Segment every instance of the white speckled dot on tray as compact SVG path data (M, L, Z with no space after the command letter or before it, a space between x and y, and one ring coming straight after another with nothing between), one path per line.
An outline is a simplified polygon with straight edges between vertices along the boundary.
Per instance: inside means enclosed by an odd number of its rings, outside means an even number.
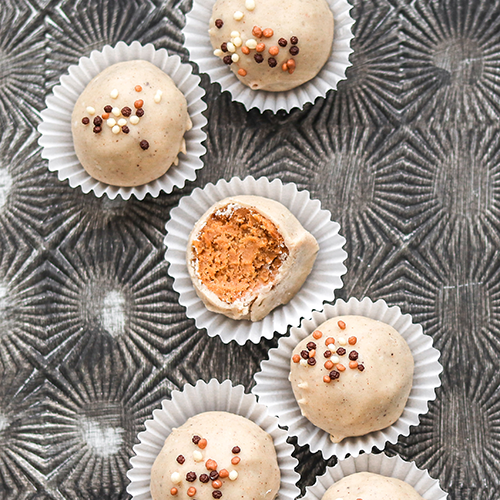
M216 184L209 184L203 189L196 188L192 194L181 199L179 206L171 210L171 218L166 225L167 234L164 241L167 248L165 257L169 264L169 273L174 279L173 287L179 294L179 302L187 309L187 316L194 318L198 328L205 328L210 336L219 336L224 343L235 341L242 346L248 341L258 343L262 337L272 339L274 332L285 333L289 325L298 326L302 317L309 317L314 309L321 309L325 301L334 300L335 290L342 287L342 277L347 270L343 263L347 258L347 254L343 248L346 240L339 234L340 224L331 220L331 213L321 208L320 201L311 199L308 191L299 191L294 183L283 184L278 178L270 182L267 178L248 177L243 180L235 177L229 181L221 180ZM233 320L223 315L209 311L196 293L188 272L186 261L186 251L190 233L194 225L213 204L227 197L237 195L254 195L269 198L280 202L292 212L306 230L315 237L319 245L319 250L312 270L302 287L289 303L276 308L260 321L256 322Z
M127 488L134 500L151 500L150 487L151 468L172 429L181 426L189 418L200 413L210 411L226 411L245 417L257 424L272 437L276 451L281 475L281 486L276 500L294 500L300 492L296 485L301 476L294 470L298 465L298 460L291 455L295 448L286 442L288 434L278 427L278 419L270 414L264 405L257 403L255 396L244 393L244 388L240 385L234 387L229 380L220 383L213 378L209 383L198 381L195 386L185 385L182 391L174 391L170 400L163 400L161 409L153 411L153 419L145 422L146 430L138 435L140 443L134 446L135 456L130 459L132 467L127 474L131 482Z
M369 472L395 478L404 481L414 488L418 494L422 496L425 500L444 500L449 496L441 488L438 480L432 478L426 470L419 469L414 462L406 462L398 456L390 457L382 453L383 454L364 454L358 457L339 461L337 465L333 467L328 467L324 475L318 477L314 485L306 488L306 493L302 500L321 500L323 496L329 487L336 482L349 475L360 472Z
M67 74L61 77L60 84L53 89L53 93L46 100L46 108L41 114L42 121L37 129L41 135L39 143L42 147L42 157L48 160L48 169L57 173L60 180L68 180L72 188L80 187L85 194L91 191L100 198L105 193L111 200L119 196L126 200L133 196L142 201L147 194L156 197L163 191L169 194L175 187L182 188L188 180L196 180L197 170L203 167L201 157L206 150L202 143L207 137L203 129L207 122L203 114L207 106L201 98L206 94L200 83L200 78L192 73L192 66L182 63L178 55L169 56L165 49L156 50L152 44L142 45L135 40L130 46L121 41L114 47L106 46L100 51L93 51L89 57L82 57L77 65L70 66ZM109 185L92 178L81 165L74 150L71 126L71 118L74 106L80 94L91 80L102 71L113 64L137 59L149 61L170 76L187 100L188 112L194 126L185 135L187 154L179 153L179 165L172 165L163 176L145 185L134 187L121 187Z
M223 91L228 91L234 100L242 103L247 110L257 108L261 111L269 110L276 112L281 109L288 112L295 108L303 108L306 103L314 103L317 98L326 96L328 91L337 89L338 82L346 78L346 70L351 64L348 58L352 52L351 43L353 38L352 29L354 22L350 15L351 6L347 0L327 0L334 17L334 37L331 55L322 69L316 77L294 89L284 92L256 91L241 83L223 61L214 55L208 31L213 6L216 0L194 0L192 10L186 14L186 24L183 30L185 38L185 45L190 54L190 60L196 63L202 73L207 73L212 81L220 84Z
M325 460L335 455L340 459L344 458L349 454L355 458L362 451L370 452L374 446L382 450L386 443L395 443L400 435L408 435L411 427L419 424L419 416L428 412L428 403L436 398L436 388L440 386L440 374L443 368L439 362L440 352L434 348L431 337L424 334L421 325L413 324L410 314L402 314L400 307L389 307L382 299L374 302L367 298L360 301L352 297L347 303L340 299L333 305L327 304L322 312L314 311L312 319L303 321L300 328L292 328L289 336L281 338L277 348L269 350L269 359L261 362L261 371L255 375L256 384L252 392L258 396L259 401L268 406L271 413L277 415L280 420L280 425L288 427L290 435L297 436L299 445L309 445L312 452L321 451ZM293 350L300 341L311 333L325 321L340 315L361 315L384 322L395 328L404 338L410 347L415 364L412 389L403 413L395 423L387 428L358 437L349 437L338 443L332 443L327 432L314 425L302 415L293 393L288 377L290 372L290 362Z

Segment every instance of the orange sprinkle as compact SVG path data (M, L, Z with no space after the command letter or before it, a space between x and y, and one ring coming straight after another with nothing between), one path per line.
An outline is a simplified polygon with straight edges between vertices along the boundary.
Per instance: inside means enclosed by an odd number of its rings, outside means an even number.
M277 46L273 46L269 48L269 51L270 55L274 56L278 55L279 51L279 48Z
M108 113L103 113L102 116L103 120L107 120L109 118L110 114Z
M313 335L313 337L317 340L321 338L322 336L322 332L321 332L317 330L315 331L314 331L312 335Z
M246 46L243 46L241 49L243 53L243 54L248 55L250 53L250 49Z
M198 442L198 447L201 449L205 449L207 445L207 440L203 438Z
M327 345L331 344L335 344L335 339L331 337L328 337L325 342L325 345L329 346Z
M214 460L210 459L208 460L207 460L205 465L206 465L207 470L212 470L212 471L216 470L218 466L216 462Z
M300 361L300 355L296 354L294 356L293 354L292 361L295 363L299 363Z
M238 456L231 458L231 462L233 465L237 465L240 461L241 460L240 457L236 457Z
M295 70L295 68L289 68L288 70L289 74L293 74Z
M346 369L346 367L345 366L341 364L337 364L337 369L341 372L345 371Z
M134 101L134 107L137 109L142 108L144 104L144 101L141 99Z
M316 353L316 350L315 349L311 349L313 350L309 351L309 358L311 358L315 357Z
M170 490L171 495L177 495L178 491L178 489L174 487Z
M296 65L295 60L293 59L289 59L286 64L287 64L288 68L291 69L291 68L295 69Z
M282 71L287 71L288 69L287 63L283 63L282 67Z
M221 478L225 478L229 476L229 472L225 469L221 469L219 472L219 477Z
M265 49L265 44L263 43L258 43L256 47L256 51L259 52L259 53L264 51Z
M222 481L218 480L216 480L212 482L212 485L214 489L218 489L222 487Z
M329 383L331 382L331 378L327 375L326 374L323 378L323 380L325 383Z
M274 33L272 29L268 28L265 28L262 33L264 37L268 38L272 37Z
M195 487L189 487L188 491L187 489L187 494L189 497L193 497L196 493L196 491L197 491Z
M355 345L357 342L357 338L354 336L350 337L349 336L348 343L351 345Z
M137 92L141 92L142 91L142 87L140 85L136 85L135 87L135 91Z
M338 324L339 328L343 330L346 328L346 325L344 321L340 320L339 319Z
M327 370L331 370L333 368L334 364L331 360L327 360L329 361L326 361L324 365Z
M263 33L261 28L257 26L254 26L252 30L253 37L254 36L258 38L261 38Z
M241 68L238 70L238 74L243 77L247 75L247 71L245 69Z
M350 361L349 363L349 367L352 369L356 369L358 366L358 362L356 361Z

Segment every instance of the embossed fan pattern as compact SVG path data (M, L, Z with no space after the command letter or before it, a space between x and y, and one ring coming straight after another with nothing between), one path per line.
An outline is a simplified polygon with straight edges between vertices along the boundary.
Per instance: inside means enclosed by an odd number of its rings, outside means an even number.
M349 257L341 297L383 299L414 316L442 352L442 386L419 426L386 450L429 470L454 500L494 500L500 492L500 256L500 0L353 0L354 34L352 64L337 91L292 114L248 112L202 76L208 107L207 152L197 180L181 190L144 201L97 198L58 180L41 158L36 129L45 98L68 67L93 50L119 41L153 43L187 59L181 32L190 0L1 0L0 15L0 499L126 500L127 472L133 446L148 417L173 390L199 379L229 378L251 390L254 372L278 339L243 346L227 345L198 329L179 304L164 258L164 225L180 198L198 186L235 176L275 177L310 191L340 224ZM326 469L321 455L296 447L302 490Z

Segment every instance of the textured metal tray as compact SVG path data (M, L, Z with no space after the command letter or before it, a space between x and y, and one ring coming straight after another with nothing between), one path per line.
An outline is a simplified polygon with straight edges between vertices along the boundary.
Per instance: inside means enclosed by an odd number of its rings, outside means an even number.
M128 459L145 420L171 391L190 381L228 378L250 390L255 372L277 339L244 346L226 345L196 329L177 301L163 256L164 223L181 196L206 183L249 174L292 181L309 190L340 223L347 241L348 271L340 297L381 298L413 315L442 351L443 384L420 425L385 451L413 461L439 479L452 499L496 499L500 497L500 371L500 252L500 0L355 0L352 15L356 19L353 64L338 91L299 112L272 114L248 113L203 76L209 117L206 163L197 180L181 191L140 202L98 199L57 180L41 158L36 129L45 98L68 67L90 51L118 41L152 43L185 57L181 32L189 2L141 0L0 0L0 499L126 499ZM312 484L326 463L303 447L295 452L300 461L301 487Z

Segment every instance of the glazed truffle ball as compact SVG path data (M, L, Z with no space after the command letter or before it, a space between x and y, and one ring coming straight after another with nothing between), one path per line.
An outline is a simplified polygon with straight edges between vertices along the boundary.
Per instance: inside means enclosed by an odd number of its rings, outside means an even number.
M191 418L182 426L173 430L167 438L161 451L154 463L151 474L151 493L153 500L164 500L168 498L184 498L193 497L199 500L211 500L219 498L246 500L272 500L276 495L280 486L280 472L272 437L250 420L235 414L214 411L200 414Z
M345 477L330 487L323 496L321 500L337 500L341 498L345 500L423 500L413 487L401 480L367 472L360 472Z
M306 231L288 209L276 201L256 196L234 196L213 204L194 226L188 242L187 255L187 267L196 292L209 310L223 314L233 319L259 321L277 306L288 303L299 290L312 269L319 247L314 237Z
M316 331L301 341L293 350L290 379L293 391L303 415L315 425L329 433L332 442L339 442L347 437L364 435L390 426L401 416L411 391L414 367L412 354L404 338L393 328L385 323L361 316L340 316L331 319L319 326Z
M143 185L161 177L177 160L178 152L185 152L184 133L192 127L187 108L186 99L168 75L147 61L137 60L112 65L99 74L89 83L76 102L72 116L72 129L75 151L82 166L93 178L110 185L127 187Z
M332 49L334 26L333 14L325 0L217 0L213 8L209 29L209 34L215 55L221 58L229 67L241 82L255 90L259 89L273 92L290 90L310 80L316 76L329 58Z

